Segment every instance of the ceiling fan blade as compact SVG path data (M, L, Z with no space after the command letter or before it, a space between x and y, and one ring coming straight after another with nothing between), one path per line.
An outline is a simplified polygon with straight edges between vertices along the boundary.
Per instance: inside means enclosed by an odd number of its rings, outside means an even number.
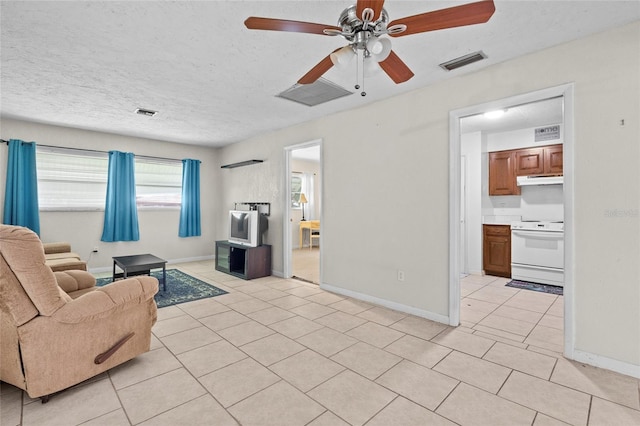
M307 22L259 17L249 17L244 21L246 28L254 30L266 30L281 31L327 35L322 31L325 29L332 29L342 31L342 28L330 25L326 25L317 23L311 23Z
M492 0L485 0L477 2L438 10L398 19L389 23L388 27L399 24L404 24L408 28L403 32L388 35L396 37L443 29L483 23L487 22L491 17L495 11L495 6Z
M334 65L331 59L331 55L328 55L302 77L298 80L297 84L312 84L325 73ZM343 47L336 49L331 53L337 52Z
M375 22L380 16L380 12L383 10L384 0L358 0L356 7L356 16L360 19L362 19L362 13L365 8L371 8L374 12L374 16L372 20Z
M391 51L388 57L383 61L378 63L380 66L396 84L402 83L408 80L414 76L414 74L408 67L397 55L394 51Z

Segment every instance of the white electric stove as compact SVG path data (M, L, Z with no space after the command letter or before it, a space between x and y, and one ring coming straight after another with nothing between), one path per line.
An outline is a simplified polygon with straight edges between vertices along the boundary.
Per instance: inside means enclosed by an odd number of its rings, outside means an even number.
M525 220L527 221L511 222L511 271L512 279L559 286L563 286L564 282L564 222Z

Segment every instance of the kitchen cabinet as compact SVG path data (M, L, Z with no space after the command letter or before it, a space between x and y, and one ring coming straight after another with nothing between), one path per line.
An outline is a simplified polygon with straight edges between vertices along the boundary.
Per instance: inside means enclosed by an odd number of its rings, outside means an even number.
M563 174L563 144L554 145L545 147L545 173L559 175Z
M489 153L489 195L519 195L521 192L516 183L515 160L516 162L515 151L500 151Z
M533 176L556 175L562 175L563 171L563 144L516 150L515 153L516 157L515 164L517 176Z
M512 150L489 152L489 195L521 195L521 190L516 181L516 176L555 176L563 174L563 144L556 144L547 146Z
M485 274L510 278L511 276L511 231L509 225L483 225L483 267Z
M524 176L539 175L544 173L544 149L541 147L537 148L533 148L517 150L515 154L516 176Z

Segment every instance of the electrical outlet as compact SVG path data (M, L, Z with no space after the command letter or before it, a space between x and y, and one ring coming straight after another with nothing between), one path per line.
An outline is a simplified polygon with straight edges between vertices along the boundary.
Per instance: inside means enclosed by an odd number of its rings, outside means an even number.
M94 246L93 251L93 253L97 253L99 250L98 251L98 246Z
M401 270L398 270L397 273L397 280L400 281L404 281L405 279L405 272Z

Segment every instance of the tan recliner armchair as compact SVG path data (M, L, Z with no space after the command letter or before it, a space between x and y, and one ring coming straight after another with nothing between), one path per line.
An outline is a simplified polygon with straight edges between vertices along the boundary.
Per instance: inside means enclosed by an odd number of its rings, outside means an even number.
M153 297L158 290L158 279L145 276L126 279L101 287L95 287L95 281L88 272L80 271L58 273L65 286L74 293L75 300L62 290L56 282L56 276L45 263L43 246L36 234L24 227L0 225L0 380L24 389L31 398L41 397L45 403L49 395L72 386L148 351L150 347L151 329L157 318L157 308Z
M46 263L54 272L58 271L73 270L87 270L86 262L82 260L77 253L71 251L71 245L67 242L56 242L54 243L43 243Z

